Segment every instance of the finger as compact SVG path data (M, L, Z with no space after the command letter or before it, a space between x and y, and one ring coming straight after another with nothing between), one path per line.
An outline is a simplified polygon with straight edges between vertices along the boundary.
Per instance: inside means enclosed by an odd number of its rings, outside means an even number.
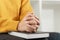
M36 29L37 30L39 26L40 25L35 25Z
M37 28L36 29L38 28L38 25L31 25Z
M40 25L40 23L36 18L35 20L37 23L37 25Z
M31 25L27 25L27 27L26 31L29 32L33 32L33 29L29 26Z
M35 26L33 26L29 25L29 29L30 27L31 29L30 28L31 32L36 32L37 31L37 27Z
M35 33L37 30L34 30Z
M36 25L37 24L36 21L32 20L30 21L28 21L27 24L32 25Z
M37 28L37 27L33 25L29 25L27 26L33 30L36 30Z
M27 21L33 20L33 17L27 17L26 20Z
M40 25L39 19L38 21L35 17L30 17L26 19L26 22L27 20L30 25L35 25L33 24L37 25L35 24Z
M34 17L29 17L26 19L28 21L32 20L33 22L35 22L37 25L40 25L40 23L39 20ZM35 21L36 21L36 22ZM36 22L37 22L37 23Z
M39 26L40 25L31 25L36 28L34 29L37 30Z
M40 19L38 17L34 15L34 17L38 20Z
M37 25L40 25L40 21L38 20L34 17L34 19L37 23Z

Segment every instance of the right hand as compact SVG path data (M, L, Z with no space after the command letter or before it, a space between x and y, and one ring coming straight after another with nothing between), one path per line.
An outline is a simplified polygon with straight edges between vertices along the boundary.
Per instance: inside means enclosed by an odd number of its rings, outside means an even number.
M31 14L26 15L23 19L19 24L18 27L18 31L25 32L36 32L36 30L38 27L38 26L34 24L38 24L37 23L33 17L33 14L29 13ZM34 25L30 25L29 23L33 24ZM30 19L29 20L29 18L30 18Z

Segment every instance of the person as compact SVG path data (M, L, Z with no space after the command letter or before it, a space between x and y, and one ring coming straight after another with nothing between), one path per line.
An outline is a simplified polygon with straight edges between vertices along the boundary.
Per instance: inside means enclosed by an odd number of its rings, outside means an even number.
M30 0L0 0L0 33L4 33L12 31L16 31L25 32L36 32L38 27L40 23L39 24L39 19L34 15L32 7L30 3Z
M18 37L14 37L12 36L7 34L7 33L12 31L16 31L19 32L17 31L22 32L30 32L28 33L36 32L38 28L39 24L40 25L39 20L35 15L34 16L33 9L30 3L30 0L0 0L0 40L19 40L18 39L21 40L19 38L17 39L16 38Z

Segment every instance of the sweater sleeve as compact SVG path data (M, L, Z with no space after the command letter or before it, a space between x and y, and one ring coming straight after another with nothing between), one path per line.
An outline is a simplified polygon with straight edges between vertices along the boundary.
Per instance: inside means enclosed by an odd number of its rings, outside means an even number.
M19 21L17 21L10 19L6 19L2 17L0 17L0 33L2 33L10 31L17 31L17 28ZM20 18L20 22L25 16L26 14L27 16L28 12L33 12L32 5L31 7L30 0L22 0L21 3L21 9L20 13L21 11L20 15L21 13Z
M21 4L22 2L21 7L21 11L20 20L22 20L25 16L26 14L27 16L28 12L31 12L32 14L33 10L33 9L31 5L30 0L22 0Z
M0 33L4 33L10 31L17 31L17 26L19 21L15 21L10 19L6 19L1 17L0 20Z

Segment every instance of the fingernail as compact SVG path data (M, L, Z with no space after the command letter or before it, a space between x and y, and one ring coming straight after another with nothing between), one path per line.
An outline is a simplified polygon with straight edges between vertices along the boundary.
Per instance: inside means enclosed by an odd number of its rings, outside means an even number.
M36 32L36 30L33 31Z

